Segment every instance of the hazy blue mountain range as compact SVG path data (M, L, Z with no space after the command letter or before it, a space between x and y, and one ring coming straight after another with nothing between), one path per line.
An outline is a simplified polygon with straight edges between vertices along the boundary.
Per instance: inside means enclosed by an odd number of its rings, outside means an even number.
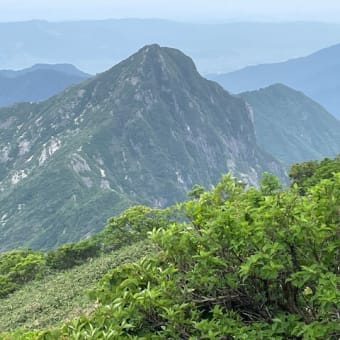
M92 75L86 74L88 73L83 72L71 64L36 64L32 66L31 67L19 70L0 70L0 76L4 76L8 78L15 78L19 76L25 75L39 70L44 70L53 71L83 78L87 78L91 76Z
M58 64L54 65L46 64L38 64L29 68L17 71L11 70L0 70L0 106L7 106L17 102L32 101L39 101L44 100L72 85L80 82L90 76L74 67L73 65L65 64Z
M286 62L247 67L238 71L225 74L215 75L210 75L209 78L217 81L227 89L234 93L258 89L276 83L282 83L301 91L325 107L325 109L340 119L340 44L327 48L323 49L306 57L290 60Z
M194 184L209 186L216 183L222 174L229 170L251 183L257 182L262 171L270 171L284 177L283 167L275 159L257 147L253 122L249 108L242 99L231 95L215 82L208 81L199 75L192 60L178 50L151 45L146 47L111 69L78 85L72 87L44 102L18 104L0 111L0 250L22 245L38 248L51 247L71 240L75 240L101 228L106 219L131 204L138 202L155 206L164 206L184 198Z
M333 157L340 153L340 122L329 113L321 106L306 96L301 92L296 91L282 84L277 84L255 91L239 94L251 107L253 111L256 134L258 143L262 148L287 165L308 160L321 159L325 157Z
M340 24L308 23L236 23L214 24L184 23L153 19L124 19L117 20L65 22L58 23L41 21L36 21L9 23L0 23L0 68L19 69L38 63L71 63L92 74L102 71L119 62L146 44L157 42L162 45L171 46L182 50L193 58L201 73L229 72L253 64L281 61L296 57L304 56L322 48L338 43L340 39Z

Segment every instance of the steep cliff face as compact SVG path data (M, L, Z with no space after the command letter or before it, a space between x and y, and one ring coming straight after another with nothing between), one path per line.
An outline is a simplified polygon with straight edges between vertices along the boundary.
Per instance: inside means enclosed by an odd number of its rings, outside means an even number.
M250 104L254 113L254 118L258 144L265 150L287 165L308 160L319 159L327 157L333 157L340 153L340 122L329 113L321 106L300 92L281 84L276 84L256 91L246 92L239 95Z
M98 230L109 216L136 202L158 206L165 206L185 197L187 191L196 183L207 186L214 184L222 174L230 170L236 175L252 183L259 179L259 174L266 170L283 176L281 165L257 147L253 123L250 111L243 99L232 96L215 83L202 78L198 73L192 60L177 50L151 45L145 47L129 58L111 69L44 102L36 104L20 104L0 110L0 249L23 245L39 248L48 248L67 241L79 239L88 233Z

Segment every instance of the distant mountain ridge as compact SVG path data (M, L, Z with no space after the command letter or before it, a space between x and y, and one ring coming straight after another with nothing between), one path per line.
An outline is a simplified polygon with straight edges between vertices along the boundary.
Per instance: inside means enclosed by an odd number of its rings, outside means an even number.
M0 23L0 39L1 43L0 68L22 68L32 64L41 63L58 63L66 61L94 74L105 70L124 59L141 47L156 41L161 45L176 47L192 57L201 73L229 72L253 64L268 62L275 62L309 54L316 50L338 43L340 39L340 24L309 22L265 23L258 22L202 23L178 22L156 19L110 19L106 20L51 22L36 20L26 22Z
M64 73L69 75L76 76L83 78L87 78L92 76L91 75L84 72L83 72L74 66L75 65L64 63L66 64L36 64L28 68L27 68L20 70L0 70L0 76L3 76L9 78L14 78L39 70L43 70L54 71Z
M281 84L277 84L255 91L241 93L240 97L244 99L252 108L254 115L254 122L258 144L265 150L288 166L292 164L304 161L321 159L325 157L333 157L340 153L340 122L329 113L321 106L300 92Z
M263 171L269 171L283 177L285 173L280 163L257 147L251 112L243 100L231 95L215 83L207 80L199 75L192 60L178 50L152 45L143 48L129 58L107 71L68 89L44 102L33 104L26 103L0 109L0 250L23 245L36 248L49 248L68 241L76 240L99 229L109 217L135 202L157 206L165 206L185 197L188 190L196 183L209 187L217 182L222 174L231 170L242 179L255 184Z
M323 49L303 58L292 59L282 63L266 64L254 66L250 66L235 72L217 75L210 75L209 78L218 82L225 88L233 93L254 90L268 86L275 83L282 83L295 89L303 92L326 108L327 111L334 115L339 119L340 115L340 44Z
M32 102L44 100L62 91L69 86L76 84L91 76L79 70L72 65L66 64L58 64L54 65L44 64L38 64L29 68L17 71L9 70L0 70L0 106L8 106L18 102L23 102L25 101Z

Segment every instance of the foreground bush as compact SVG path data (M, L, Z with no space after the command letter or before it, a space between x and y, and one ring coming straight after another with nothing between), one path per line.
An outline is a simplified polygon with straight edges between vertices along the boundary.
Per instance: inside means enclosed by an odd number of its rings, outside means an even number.
M173 222L166 227L155 228L151 236L159 249L159 253L148 257L138 263L121 266L106 275L93 295L101 305L92 316L80 318L57 329L33 335L42 339L56 338L101 339L338 339L340 332L340 289L339 269L340 201L340 174L334 174L331 178L323 180L305 190L302 196L298 186L282 192L274 178L267 176L260 189L247 189L228 175L210 192L197 192L194 199L177 207L183 214L182 222Z

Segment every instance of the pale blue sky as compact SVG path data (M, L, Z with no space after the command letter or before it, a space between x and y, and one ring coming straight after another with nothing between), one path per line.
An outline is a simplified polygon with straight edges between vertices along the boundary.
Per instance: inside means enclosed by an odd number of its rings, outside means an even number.
M134 17L145 18L159 18L190 21L278 21L294 21L298 20L319 21L330 21L335 22L340 21L340 0L334 0L217 0L0 0L0 21L12 21L38 19L42 19L55 21L66 20L120 18Z

